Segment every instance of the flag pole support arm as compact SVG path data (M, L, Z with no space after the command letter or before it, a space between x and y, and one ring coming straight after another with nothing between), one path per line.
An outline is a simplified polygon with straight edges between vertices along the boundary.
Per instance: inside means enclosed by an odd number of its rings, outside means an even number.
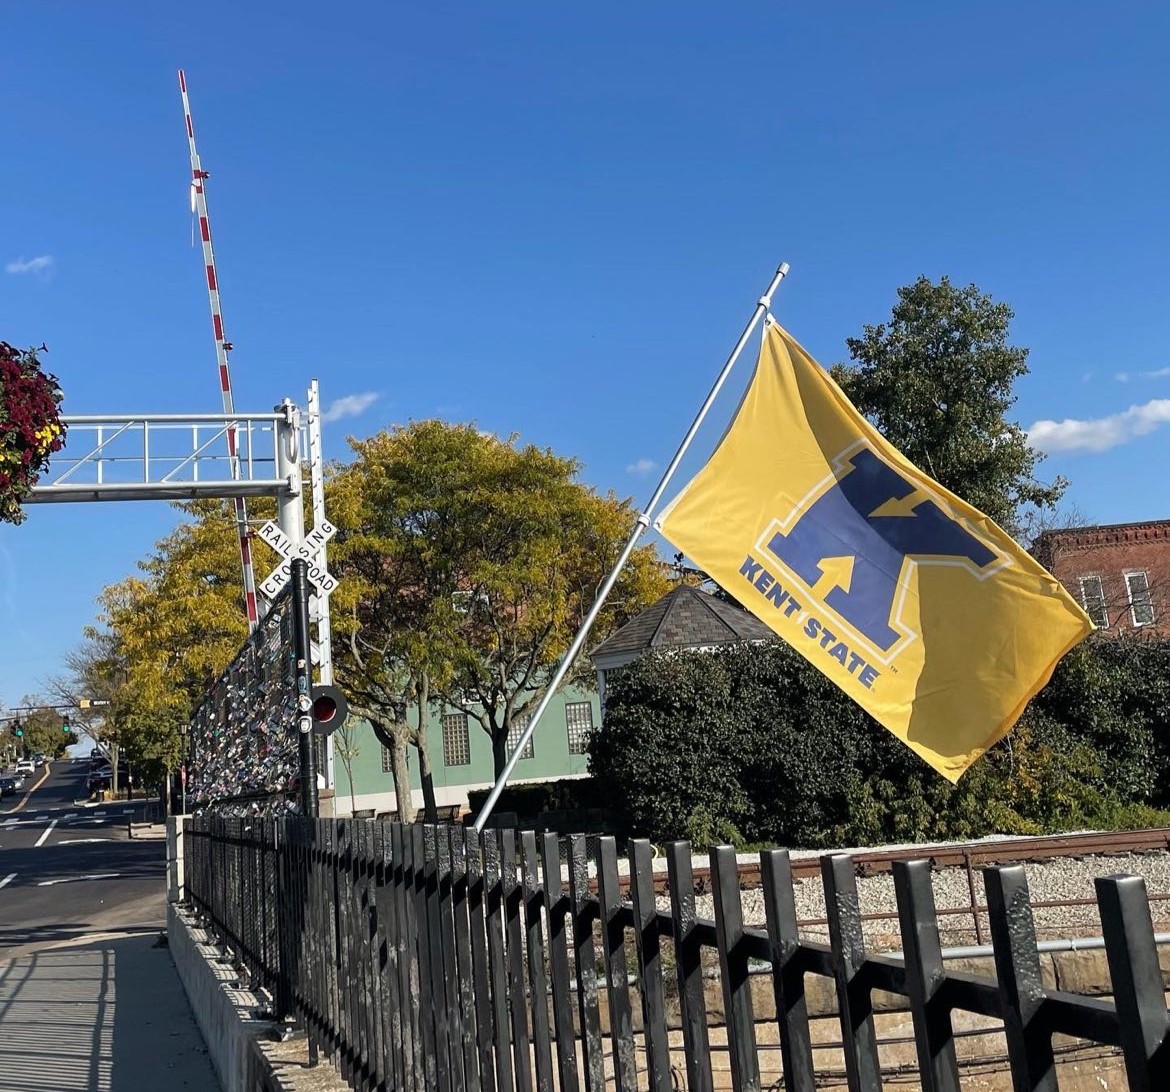
M653 513L734 366L759 322L770 308L772 297L789 270L789 263L781 263L764 293L759 299L751 316L659 482L640 515L618 559L599 590L596 598L539 702L475 821L474 828L482 832L538 723L579 653L602 607L639 540L650 524Z

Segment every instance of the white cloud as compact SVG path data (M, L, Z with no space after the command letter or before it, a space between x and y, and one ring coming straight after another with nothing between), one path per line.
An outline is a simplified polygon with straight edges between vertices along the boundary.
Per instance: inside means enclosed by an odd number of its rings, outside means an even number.
M640 458L635 462L626 466L626 472L629 473L644 476L655 470L658 466L657 462L648 458Z
M1145 435L1170 422L1170 399L1155 399L1141 405L1132 406L1123 412L1100 418L1087 420L1067 419L1060 421L1044 420L1036 422L1028 430L1029 440L1034 447L1047 453L1077 451L1101 452L1125 443L1139 436Z
M48 272L54 264L54 258L50 255L42 255L26 260L21 258L8 262L5 267L5 271L10 274L20 274L31 273L40 274Z
M340 420L359 416L367 410L380 396L377 392L367 392L359 394L350 395L334 400L322 414L322 422L335 422Z
M1125 372L1115 373L1114 378L1117 382L1127 383L1136 378L1147 379L1170 377L1170 367L1165 367L1160 369L1140 372L1139 373Z

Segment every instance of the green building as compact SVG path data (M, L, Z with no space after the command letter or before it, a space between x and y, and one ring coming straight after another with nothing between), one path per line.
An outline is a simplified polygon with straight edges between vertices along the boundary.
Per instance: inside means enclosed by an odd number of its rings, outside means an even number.
M518 762L510 784L586 775L588 771L585 749L594 726L600 724L600 707L597 693L567 687L554 696ZM459 710L431 707L428 735L437 806L467 806L469 790L490 787L494 779L490 740L477 721ZM333 762L334 781L333 814L342 815L373 810L375 814L399 811L391 774L390 753L384 748L366 722L357 720L343 736L335 736ZM423 806L417 749L408 747L413 810ZM525 724L513 724L509 749L518 742Z

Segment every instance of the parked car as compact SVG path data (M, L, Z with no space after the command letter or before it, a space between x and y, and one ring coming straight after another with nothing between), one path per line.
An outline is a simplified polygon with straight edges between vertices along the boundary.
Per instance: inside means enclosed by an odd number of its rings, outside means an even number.
M21 759L16 764L15 769L17 773L22 773L29 774L34 773L36 768L34 762L30 759Z
M18 789L17 780L13 777L8 775L0 776L0 798L6 796L15 795Z
M46 760L45 756L42 752L37 752L31 757L35 767L38 768L44 765Z

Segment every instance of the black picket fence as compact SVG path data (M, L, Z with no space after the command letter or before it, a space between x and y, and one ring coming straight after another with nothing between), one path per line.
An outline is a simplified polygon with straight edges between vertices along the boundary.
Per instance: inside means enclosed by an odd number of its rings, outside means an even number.
M465 829L459 826L306 819L232 819L208 816L186 820L186 896L282 1016L305 1027L314 1060L322 1049L354 1090L489 1092L783 1088L791 1092L846 1086L851 1092L878 1092L884 1085L874 1013L876 990L900 996L912 1015L917 1078L924 1092L951 1092L962 1088L953 1015L959 1011L990 1018L1001 1035L1016 1092L1056 1092L1060 1035L1120 1049L1131 1092L1163 1092L1170 1087L1168 1017L1145 884L1141 877L1102 877L1095 881L1114 1002L1045 988L1023 867L984 869L996 978L952 972L943 967L929 861L898 862L893 868L903 948L901 955L866 954L853 863L844 855L821 859L830 944L800 939L788 853L779 849L761 853L766 929L745 928L734 850L724 847L710 851L714 921L697 918L689 845L667 847L669 910L658 908L650 843L630 842L628 899L624 899L614 839ZM832 983L839 1020L837 1075L813 1064L827 1047L810 1030L810 988L818 978Z

